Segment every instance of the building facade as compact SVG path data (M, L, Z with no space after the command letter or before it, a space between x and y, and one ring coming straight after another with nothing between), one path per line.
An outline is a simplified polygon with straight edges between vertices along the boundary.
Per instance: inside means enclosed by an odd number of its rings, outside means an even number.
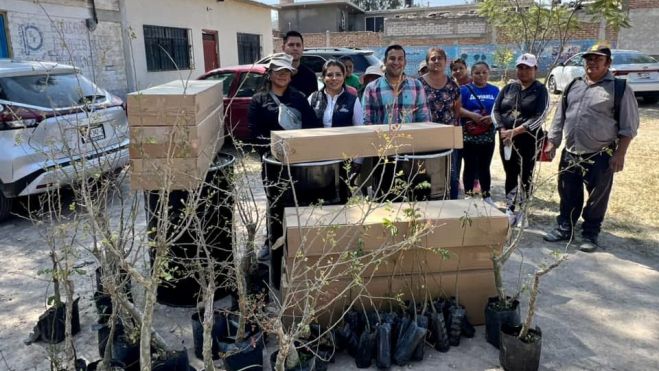
M22 60L53 61L75 65L88 77L110 92L122 96L129 92L176 79L196 78L209 69L242 63L251 63L272 50L271 7L252 0L141 0L41 0L37 3L31 0L4 0L0 5L0 58L12 58Z

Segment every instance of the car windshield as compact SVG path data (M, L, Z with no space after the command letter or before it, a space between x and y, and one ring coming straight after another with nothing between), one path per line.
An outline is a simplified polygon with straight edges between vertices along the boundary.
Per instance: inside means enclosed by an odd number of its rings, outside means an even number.
M612 57L613 61L613 64L639 64L654 63L658 62L652 57L648 55L640 53L614 53Z
M74 73L68 73L64 74L51 74L5 77L0 77L0 99L22 104L54 109L66 108L78 106L85 103L99 101L98 96L105 96L106 92L96 86L90 81L80 74Z
M231 71L227 72L221 72L210 75L205 78L207 80L215 80L222 81L223 87L223 94L225 97L229 96L230 89L232 81L235 77L235 73Z
M361 55L353 57L354 63L354 71L357 73L362 74L369 66L374 65L376 66L381 64L379 59L372 54L361 54Z

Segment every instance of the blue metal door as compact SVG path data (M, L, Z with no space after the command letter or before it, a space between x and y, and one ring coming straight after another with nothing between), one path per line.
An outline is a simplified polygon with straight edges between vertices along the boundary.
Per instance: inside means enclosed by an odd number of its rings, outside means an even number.
M0 14L0 58L9 58L8 42L7 37L5 25L5 14Z

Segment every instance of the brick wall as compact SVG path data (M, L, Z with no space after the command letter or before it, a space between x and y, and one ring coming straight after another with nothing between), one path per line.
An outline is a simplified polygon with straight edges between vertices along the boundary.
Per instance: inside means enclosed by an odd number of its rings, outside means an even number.
M655 0L628 0L629 2L629 9L633 9L652 8L659 8L659 1Z

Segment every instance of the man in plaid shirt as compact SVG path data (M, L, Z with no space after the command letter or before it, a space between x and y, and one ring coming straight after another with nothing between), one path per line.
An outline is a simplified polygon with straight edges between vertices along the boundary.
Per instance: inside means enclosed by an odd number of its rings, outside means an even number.
M419 80L405 76L404 71L406 64L406 54L401 45L390 45L385 52L385 76L381 77L367 85L363 93L362 102L364 113L364 121L365 125L374 124L395 124L430 121L430 116L426 101L425 91Z

